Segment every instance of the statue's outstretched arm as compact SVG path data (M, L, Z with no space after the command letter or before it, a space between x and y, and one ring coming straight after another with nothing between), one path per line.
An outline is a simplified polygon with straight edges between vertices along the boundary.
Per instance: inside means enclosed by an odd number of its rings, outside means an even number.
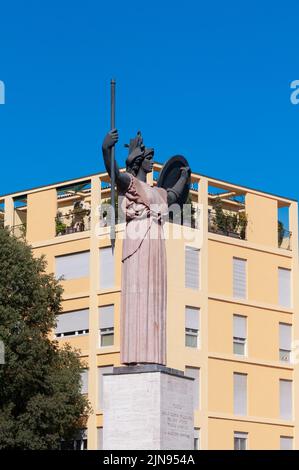
M177 203L177 202L180 198L184 190L185 185L189 178L190 174L190 168L188 167L182 167L181 169L181 173L180 177L176 183L173 187L167 189L167 198L168 206L170 206L173 204Z
M106 169L111 178L111 150L118 141L118 133L116 129L111 130L105 137L102 146L103 157ZM116 161L114 165L115 171L115 181L118 189L122 192L126 192L130 184L131 178L127 172L121 173Z

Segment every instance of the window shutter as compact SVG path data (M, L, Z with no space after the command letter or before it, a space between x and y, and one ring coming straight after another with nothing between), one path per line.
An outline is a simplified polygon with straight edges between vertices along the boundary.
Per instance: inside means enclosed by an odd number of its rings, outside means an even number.
M60 314L57 318L57 326L54 332L57 334L75 331L88 330L89 328L89 309L84 309L86 310L81 310L65 313Z
M293 439L292 437L282 436L280 438L280 450L293 450Z
M103 306L99 307L99 321L100 329L105 328L113 328L114 326L114 305L109 305L107 306Z
M97 428L97 449L99 450L103 450L103 428L101 427L99 428Z
M65 280L89 277L89 259L90 255L89 250L85 252L78 253L67 255L59 256L55 258L56 262L56 278L63 276Z
M235 337L242 338L246 338L246 322L247 318L245 316L235 315L233 317L233 329L234 331L233 336Z
M246 274L246 260L237 258L233 258L233 297L236 298L244 299L247 297Z
M197 330L199 330L199 308L187 307L185 309L185 328Z
M199 250L190 246L186 246L185 251L185 288L199 289Z
M244 374L234 373L234 414L239 415L246 415L247 413L247 375Z
M199 408L200 385L200 369L191 367L186 367L185 370L185 374L187 377L191 377L194 379L193 383L194 387L193 404L195 410Z
M286 307L290 307L291 305L291 273L290 269L278 268L279 282L279 305Z
M280 380L280 416L282 419L291 420L292 418L292 382L290 381L284 380Z
M103 374L109 373L113 373L113 366L104 366L98 368L98 386L99 384L98 391L98 406L101 411L103 408Z
M81 372L81 382L82 384L81 389L81 393L83 394L87 394L88 392L88 369L86 369Z
M282 323L280 323L279 326L280 345L280 349L287 350L291 351L291 341L292 329L291 325Z
M114 287L115 281L114 276L115 278L114 267L114 256L112 252L112 248L110 247L100 248L100 288L105 289Z

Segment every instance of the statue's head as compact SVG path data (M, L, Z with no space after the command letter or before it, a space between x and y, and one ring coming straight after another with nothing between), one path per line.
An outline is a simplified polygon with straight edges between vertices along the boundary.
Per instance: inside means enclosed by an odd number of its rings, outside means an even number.
M143 143L143 139L139 130L137 136L130 140L130 144L125 146L129 148L129 153L128 157L126 161L126 170L136 177L141 167L145 173L151 172L153 168L153 163L154 149L146 147Z

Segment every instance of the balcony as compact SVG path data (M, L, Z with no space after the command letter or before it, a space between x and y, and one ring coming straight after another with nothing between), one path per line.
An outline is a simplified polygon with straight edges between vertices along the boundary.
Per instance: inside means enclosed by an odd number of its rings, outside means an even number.
M291 244L292 238L291 240L292 234L293 233L287 230L282 226L278 222L278 247L282 249L291 250L292 248Z
M90 209L85 209L83 210L76 210L70 211L65 214L58 211L55 219L56 227L56 236L66 235L90 230Z
M234 189L228 186L214 183L209 183L208 190L208 230L209 232L237 239L246 240L247 217L245 203L245 192L240 190Z
M228 213L224 213L224 217L220 217L218 213L215 210L209 209L208 218L208 231L215 234L227 236L238 239L246 240L246 231L247 221L246 216L244 212Z

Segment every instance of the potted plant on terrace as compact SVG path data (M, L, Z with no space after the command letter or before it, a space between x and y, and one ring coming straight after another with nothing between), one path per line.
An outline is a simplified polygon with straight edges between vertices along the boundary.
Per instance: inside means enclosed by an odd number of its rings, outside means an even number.
M224 212L221 199L217 197L214 203L215 216L213 216L213 231L215 230L217 234L231 236L229 237L245 239L246 235L246 229L248 222L247 216L245 212L241 212L235 213Z
M62 220L63 214L59 211L58 211L55 219L56 227L56 236L62 235L66 233L67 226Z

